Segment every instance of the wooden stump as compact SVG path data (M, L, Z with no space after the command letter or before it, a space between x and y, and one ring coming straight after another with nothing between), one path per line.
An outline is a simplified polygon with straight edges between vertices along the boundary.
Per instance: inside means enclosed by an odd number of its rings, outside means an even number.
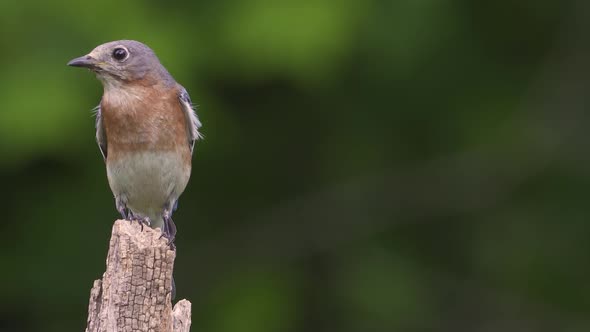
M170 249L165 238L160 238L161 232L146 226L142 230L138 222L131 223L125 220L117 220L113 227L106 264L106 271L101 279L95 281L91 291L86 332L121 332L125 331L166 332L188 332L191 324L191 303L186 300L179 301L172 311L171 294L171 285L175 251Z

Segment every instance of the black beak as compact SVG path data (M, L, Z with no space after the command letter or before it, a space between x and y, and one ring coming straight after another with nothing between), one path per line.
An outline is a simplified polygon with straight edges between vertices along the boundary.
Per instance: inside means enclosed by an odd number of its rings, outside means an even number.
M68 66L79 67L88 68L92 69L97 67L97 60L88 55L84 56L73 59L67 63Z

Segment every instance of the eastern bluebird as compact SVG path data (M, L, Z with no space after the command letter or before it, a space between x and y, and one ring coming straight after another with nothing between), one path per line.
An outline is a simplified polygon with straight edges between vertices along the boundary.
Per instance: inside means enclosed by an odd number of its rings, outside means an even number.
M67 65L87 68L94 72L103 85L104 92L96 113L96 139L106 164L108 181L115 198L117 209L125 219L137 220L154 228L159 227L172 245L177 231L171 217L177 205L177 200L184 190L190 177L192 155L196 141L202 137L198 130L201 125L186 90L174 80L149 47L139 42L130 40L119 40L99 45L87 55L71 60Z

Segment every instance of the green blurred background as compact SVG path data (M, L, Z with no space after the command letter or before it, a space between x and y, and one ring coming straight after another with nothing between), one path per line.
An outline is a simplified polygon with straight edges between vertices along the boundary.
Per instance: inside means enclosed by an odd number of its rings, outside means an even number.
M151 46L175 78L187 88L198 107L206 139L196 146L192 177L174 217L179 230L175 271L178 296L193 301L193 331L228 332L320 331L590 331L590 208L588 201L590 166L586 128L590 128L590 5L583 1L354 0L85 1L4 1L0 2L0 169L3 216L0 226L0 331L81 331L85 326L89 293L93 281L102 275L112 223L117 218L102 159L94 140L94 123L90 110L98 103L103 89L91 73L66 66L67 61L113 39L136 39Z

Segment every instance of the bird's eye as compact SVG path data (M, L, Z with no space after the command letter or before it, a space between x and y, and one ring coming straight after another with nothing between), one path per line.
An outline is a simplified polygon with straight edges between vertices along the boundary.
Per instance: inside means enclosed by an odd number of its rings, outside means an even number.
M119 47L120 48L115 48L112 54L113 58L117 60L117 61L121 61L125 60L128 56L128 52L126 49Z

